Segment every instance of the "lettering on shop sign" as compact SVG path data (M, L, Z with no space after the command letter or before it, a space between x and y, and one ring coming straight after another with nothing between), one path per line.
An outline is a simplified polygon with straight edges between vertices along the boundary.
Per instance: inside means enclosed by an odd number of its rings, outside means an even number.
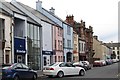
M25 51L23 50L16 50L17 53L25 53Z

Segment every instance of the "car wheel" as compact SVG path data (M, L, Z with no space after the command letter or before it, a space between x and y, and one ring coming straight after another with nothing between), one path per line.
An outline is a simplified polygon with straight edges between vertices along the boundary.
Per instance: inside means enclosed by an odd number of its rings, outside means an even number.
M61 71L59 71L57 75L60 79L61 78L64 76L64 73Z
M33 76L33 80L37 80L37 76L34 74Z
M85 71L84 70L80 70L79 74L80 76L84 76L85 75Z
M19 78L20 77L16 76L15 75L14 80L19 80Z

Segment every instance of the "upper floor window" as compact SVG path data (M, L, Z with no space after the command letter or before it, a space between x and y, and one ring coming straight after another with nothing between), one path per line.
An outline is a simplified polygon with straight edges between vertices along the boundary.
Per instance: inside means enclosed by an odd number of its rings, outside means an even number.
M117 47L117 50L119 50L119 47Z
M67 40L67 47L70 48L71 48L71 40Z
M70 35L71 35L71 29L68 25L67 27L67 34Z
M113 50L115 50L115 47L113 47Z
M117 55L119 55L119 51L117 51Z
M1 19L0 17L0 39L4 39L5 37L5 32L4 27L5 29L4 24L4 19Z

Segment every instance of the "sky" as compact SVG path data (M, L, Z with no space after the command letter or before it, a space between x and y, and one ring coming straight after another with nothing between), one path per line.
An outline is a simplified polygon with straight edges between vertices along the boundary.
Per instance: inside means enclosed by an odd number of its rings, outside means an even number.
M106 43L108 43L112 41L114 42L118 42L118 3L120 0L39 0L42 1L42 7L48 10L52 7L55 9L55 15L57 15L59 17L63 20L65 20L67 15L72 15L74 16L74 20L78 22L82 21L81 20L85 21L87 29L90 26L94 27L93 28L93 33L94 31L93 35L97 35L98 36L98 40L102 41ZM15 0L29 6L35 9L36 7L36 1L39 1L37 0ZM5 0L9 2L12 0Z

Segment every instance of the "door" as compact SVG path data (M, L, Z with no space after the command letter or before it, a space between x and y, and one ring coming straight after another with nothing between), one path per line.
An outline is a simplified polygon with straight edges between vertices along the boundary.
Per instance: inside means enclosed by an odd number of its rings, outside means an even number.
M22 55L17 55L17 63L22 63Z
M50 65L50 55L43 55L43 66L47 66Z

